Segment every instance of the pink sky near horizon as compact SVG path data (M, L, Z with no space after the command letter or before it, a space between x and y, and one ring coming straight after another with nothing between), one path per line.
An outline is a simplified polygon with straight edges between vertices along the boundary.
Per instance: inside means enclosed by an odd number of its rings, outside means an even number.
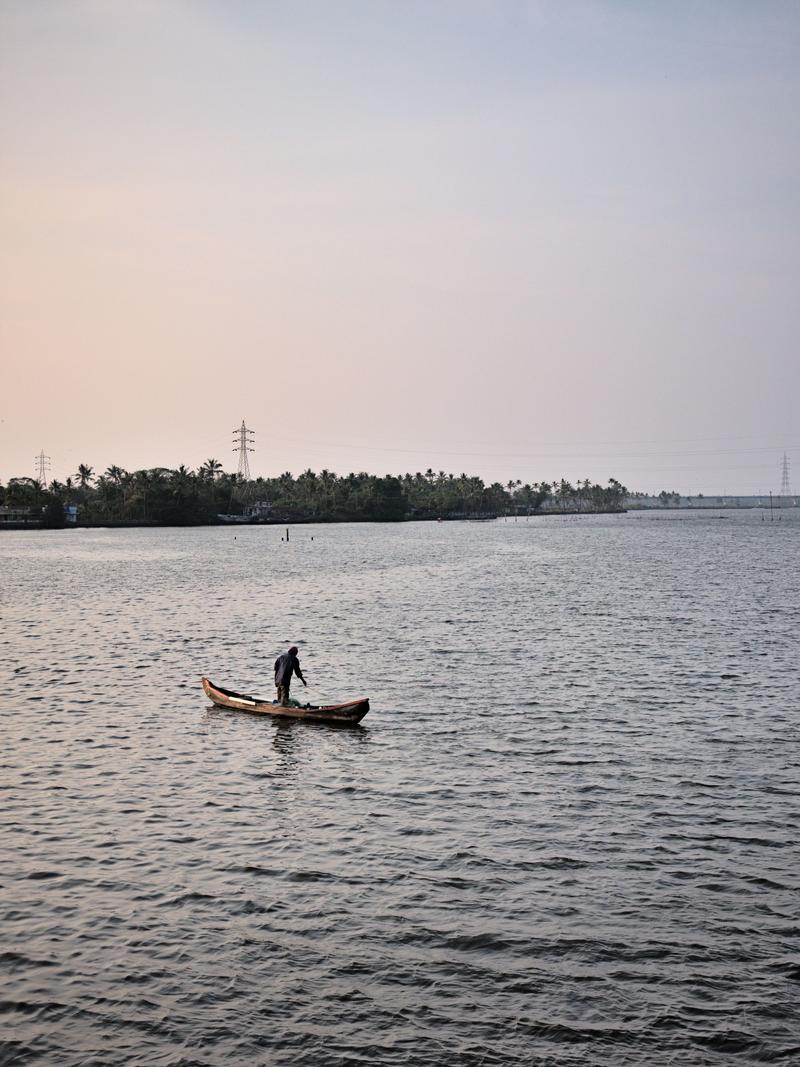
M0 480L34 473L34 456L43 448L60 480L85 462L96 468L198 465L211 456L235 470L231 436L243 419L256 433L253 473L274 476L284 470L465 471L495 481L614 476L636 489L745 493L777 490L783 451L800 461L798 337L800 8L781 3L675 5L582 2L350 3L26 3L7 0L0 10Z

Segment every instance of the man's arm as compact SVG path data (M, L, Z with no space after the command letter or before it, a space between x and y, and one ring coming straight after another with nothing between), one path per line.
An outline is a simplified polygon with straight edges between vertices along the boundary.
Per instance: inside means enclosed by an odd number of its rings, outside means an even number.
M295 661L294 671L296 675L301 681L304 686L307 686L306 680L303 676L300 666L299 661Z

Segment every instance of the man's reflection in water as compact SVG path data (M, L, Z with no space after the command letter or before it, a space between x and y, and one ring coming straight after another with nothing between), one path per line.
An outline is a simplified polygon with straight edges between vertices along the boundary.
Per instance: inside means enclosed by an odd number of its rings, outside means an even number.
M300 767L308 766L330 755L332 750L342 754L353 748L369 743L369 729L363 726L335 727L321 723L295 722L290 719L284 719L275 722L271 746L279 757L272 771L275 776L291 779L296 777Z

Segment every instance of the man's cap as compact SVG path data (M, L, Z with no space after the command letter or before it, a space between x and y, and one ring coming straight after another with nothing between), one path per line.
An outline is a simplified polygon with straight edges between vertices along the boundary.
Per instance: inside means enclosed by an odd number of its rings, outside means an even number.
M291 646L288 650L289 654L290 653L298 654L298 650L297 646Z

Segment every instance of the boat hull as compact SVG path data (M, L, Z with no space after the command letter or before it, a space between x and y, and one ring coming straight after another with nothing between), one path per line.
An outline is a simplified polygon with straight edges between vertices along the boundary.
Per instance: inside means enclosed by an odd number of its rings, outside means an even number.
M369 711L369 699L365 698L337 705L320 706L308 705L300 707L287 706L233 692L214 685L208 678L202 677L203 690L215 706L229 710L234 710L286 719L301 719L305 721L333 723L339 725L357 725Z

